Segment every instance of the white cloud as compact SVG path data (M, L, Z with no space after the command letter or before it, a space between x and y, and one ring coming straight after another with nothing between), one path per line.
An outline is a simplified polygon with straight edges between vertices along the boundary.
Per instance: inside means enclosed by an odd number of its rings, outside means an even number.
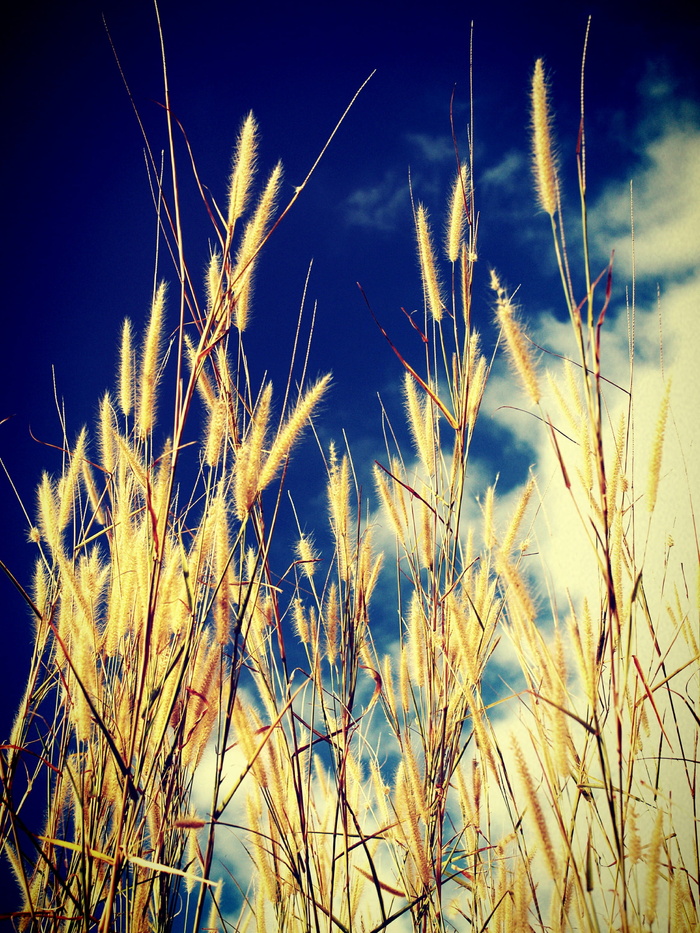
M661 326L665 380L671 380L671 404L662 457L658 504L650 525L637 521L637 546L646 549L646 577L649 582L665 565L666 533L672 533L676 557L692 568L698 560L690 495L700 495L700 383L697 355L700 344L700 276L668 287L661 295ZM577 602L590 591L591 580L597 577L596 558L588 540L588 533L563 482L557 453L545 424L535 422L528 412L532 409L511 373L494 371L486 396L486 409L529 450L543 499L538 525L538 547L542 590L548 580L560 606L565 606L567 593ZM645 494L650 460L665 383L661 376L660 323L656 307L636 309L634 368L630 377L628 320L624 308L607 319L602 338L602 372L612 383L603 385L606 423L616 427L629 405L628 387L633 378L632 425L634 436L626 469L636 500ZM577 360L569 325L543 313L531 337L541 345ZM578 442L550 392L543 396L542 410L555 427ZM559 434L559 448L566 461L580 462L578 446ZM511 510L516 489L498 506L502 523ZM555 374L561 367L545 355L540 362ZM611 437L607 437L607 457L612 461Z
M643 163L632 177L632 201L629 187L614 186L607 191L592 213L594 237L604 254L608 252L612 243L616 249L616 267L627 275L632 273L632 247L630 235L631 209L633 202L635 235L634 255L637 277L667 277L698 270L700 259L700 130L694 126L674 124L667 126L663 134L648 144Z

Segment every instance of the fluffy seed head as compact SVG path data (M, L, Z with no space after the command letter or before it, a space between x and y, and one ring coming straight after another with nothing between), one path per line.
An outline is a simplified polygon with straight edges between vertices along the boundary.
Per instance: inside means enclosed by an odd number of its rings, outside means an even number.
M124 415L129 415L133 406L134 393L132 327L130 319L125 317L122 328L120 354L119 381L119 401L121 409Z
M329 459L328 500L330 522L335 542L337 555L343 577L347 573L349 557L349 538L351 531L350 498L350 470L347 455L338 463L334 445L330 446Z
M412 375L406 371L404 378L404 394L407 419L416 450L429 476L434 476L436 469L435 415L433 406L427 395L422 390L420 395L415 381Z
M659 412L650 460L646 500L646 505L649 513L653 513L656 503L660 473L664 437L669 405L671 383L669 379L666 385Z
M556 211L558 203L558 184L556 159L553 149L547 85L545 80L543 59L537 59L532 79L531 94L531 107L533 164L537 197L542 209L552 217Z
M501 285L494 271L491 272L491 286L496 294L496 316L506 342L506 347L511 365L531 400L536 406L539 402L540 391L536 372L529 345L523 330L514 313L514 308L510 299Z
M501 545L501 550L505 559L508 559L514 546L517 535L530 500L535 487L534 479L531 477L528 481L522 495L519 500Z
M58 523L58 515L59 507L57 499L55 485L46 471L38 488L38 506L39 516L38 525L42 538L55 553L62 548L62 540L61 529Z
M332 583L329 589L328 595L324 609L324 625L326 640L326 656L329 663L333 665L337 657L339 645L339 612L337 587L335 583Z
M235 287L236 302L234 312L235 323L239 331L243 331L247 323L251 299L254 270L259 252L270 225L270 221L274 211L282 180L282 164L277 162L261 195L254 214L248 223L236 259L236 263L232 276Z
M463 243L465 223L467 218L466 209L469 194L467 168L464 164L457 174L452 188L445 244L446 254L450 262L456 262L460 255Z
M222 304L222 300L225 294L226 286L222 258L218 251L213 251L211 255L206 269L204 285L207 302L207 307L209 314L220 311Z
M137 429L140 437L145 437L151 430L155 421L156 392L160 362L162 337L163 332L166 285L162 281L157 289L152 305L149 323L142 350L141 369L139 389L137 421Z
M234 476L234 498L237 517L242 521L251 507L258 493L262 488L260 480L262 458L264 452L263 448L267 433L269 421L272 391L272 384L268 382L261 392L245 438L236 453L236 468Z
M373 468L373 472L376 486L379 496L388 516L395 536L400 540L404 540L404 525L400 516L399 511L393 489L390 485L386 474L375 464Z
M242 126L237 142L233 160L233 167L229 187L227 220L230 228L235 222L243 213L247 205L254 176L257 151L258 135L258 126L251 111L246 118Z
M315 572L318 555L313 546L313 541L306 535L302 535L299 540L296 547L297 557L302 566L302 570L308 579L311 579Z
M205 460L210 467L216 466L223 453L225 440L227 435L228 411L228 398L222 393L217 398L209 412L206 431Z
M435 265L434 252L432 245L427 213L423 204L417 206L416 220L419 260L424 289L428 307L434 320L439 321L442 316L444 305L440 292L440 286Z
M540 841L546 863L552 879L558 878L557 858L546 821L545 816L538 794L533 774L518 743L514 740L513 747L516 766L524 791L533 824Z
M311 417L317 405L330 385L330 375L326 374L307 390L305 394L300 397L293 411L278 433L271 447L269 455L261 471L259 479L259 490L263 489L272 481Z

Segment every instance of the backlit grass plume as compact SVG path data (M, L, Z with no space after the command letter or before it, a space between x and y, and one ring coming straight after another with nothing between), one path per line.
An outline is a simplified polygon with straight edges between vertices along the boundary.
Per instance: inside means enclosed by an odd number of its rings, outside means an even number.
M496 274L492 269L491 274L491 287L496 296L496 319L503 335L509 360L512 368L533 404L537 405L540 399L540 389L532 354L531 347L515 314L515 309L500 282Z
M426 297L427 306L434 320L439 321L442 316L444 305L440 292L440 286L438 278L427 212L423 205L419 203L416 213L416 230L418 246L419 263Z
M548 90L544 72L544 62L540 57L536 62L532 79L531 94L532 141L533 149L533 163L536 191L541 208L552 217L558 209L558 188L557 165L551 130L551 116L548 98Z

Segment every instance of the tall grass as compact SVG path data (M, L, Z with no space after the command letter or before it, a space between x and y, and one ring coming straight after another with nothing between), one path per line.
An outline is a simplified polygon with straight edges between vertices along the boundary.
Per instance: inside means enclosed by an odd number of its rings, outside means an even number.
M172 186L159 188L160 222L176 268L176 286L156 285L144 335L127 320L121 334L117 391L104 397L94 432L65 437L63 473L41 478L32 533L38 551L34 581L24 592L35 627L29 680L9 739L1 750L3 857L15 876L23 906L12 914L16 929L41 931L250 930L592 931L693 930L698 926L700 858L697 800L699 636L697 596L668 559L661 589L644 560L655 508L670 395L662 397L645 489L634 461L634 388L607 383L602 343L611 296L611 270L592 271L588 247L583 113L578 154L583 250L582 270L570 269L544 71L538 61L532 83L534 189L550 222L575 351L545 373L499 273L491 272L494 314L502 345L551 449L555 475L530 477L504 523L494 481L476 509L469 496L471 441L492 367L471 320L478 251L472 151L457 155L444 244L439 244L426 206L415 204L416 241L425 301L423 319L412 322L423 357L411 363L394 350L405 401L405 425L385 423L386 450L373 467L377 495L363 502L351 456L333 446L326 451L328 528L300 534L286 567L273 569L271 547L291 453L329 389L328 375L310 384L295 350L286 388L252 380L245 350L245 330L260 252L275 222L282 168L257 185L258 128L251 114L242 122L224 206L208 201L216 238L203 289L190 279L182 245L171 125ZM547 491L567 496L590 569L584 597L557 579L548 604L537 594L539 516L547 516ZM494 678L507 669L515 687L494 698ZM158 412L172 418L169 438L159 443ZM46 805L43 826L31 824L37 797Z

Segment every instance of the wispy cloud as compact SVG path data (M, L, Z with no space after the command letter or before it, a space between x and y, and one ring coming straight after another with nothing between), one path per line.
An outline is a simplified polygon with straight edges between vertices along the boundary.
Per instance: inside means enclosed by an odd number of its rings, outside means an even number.
M422 133L407 133L405 139L424 161L431 163L437 163L451 165L455 165L455 154L453 142L446 135L434 136Z
M342 207L346 222L351 225L383 231L389 231L412 226L410 191L411 186L417 200L430 201L434 198L441 198L449 182L450 172L455 167L455 155L453 145L449 138L420 133L408 133L402 138L405 145L405 162L385 171L383 178L378 183L357 188L344 200Z
M358 188L345 199L343 206L346 222L352 225L384 231L390 231L410 219L410 201L406 177L393 170L388 170L380 182L375 185Z
M522 178L527 169L526 164L526 158L523 152L515 150L510 150L496 164L484 170L479 176L479 183L487 187L498 188L509 192L522 190Z

